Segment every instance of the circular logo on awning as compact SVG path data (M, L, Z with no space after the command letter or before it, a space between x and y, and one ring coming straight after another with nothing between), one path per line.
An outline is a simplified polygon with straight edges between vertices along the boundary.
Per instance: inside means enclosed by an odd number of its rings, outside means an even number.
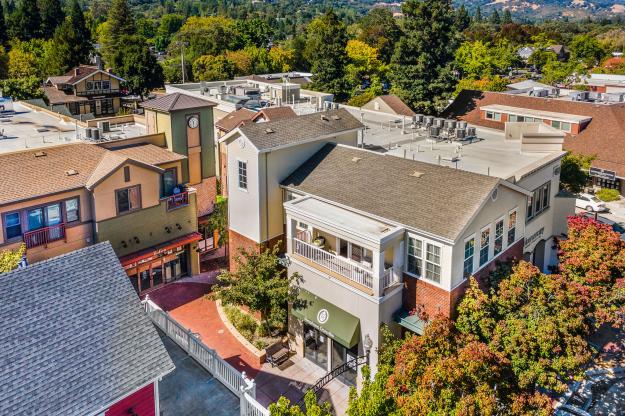
M317 315L317 321L321 324L323 324L327 322L329 318L329 312L326 310L328 309L320 309Z

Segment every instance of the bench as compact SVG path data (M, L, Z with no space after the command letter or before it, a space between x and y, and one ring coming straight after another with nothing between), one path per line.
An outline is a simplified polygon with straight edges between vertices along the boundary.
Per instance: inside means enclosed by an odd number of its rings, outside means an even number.
M281 342L269 347L266 351L266 359L273 367L278 366L287 360L290 356L291 351L288 343Z

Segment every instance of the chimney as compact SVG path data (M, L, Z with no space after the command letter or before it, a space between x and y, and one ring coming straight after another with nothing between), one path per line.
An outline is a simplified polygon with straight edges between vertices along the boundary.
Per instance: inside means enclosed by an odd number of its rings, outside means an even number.
M101 58L99 55L96 55L95 60L96 65L97 69L102 70L103 68L103 66Z
M80 69L81 68L77 67L75 68L74 69L74 75L77 76L80 74Z

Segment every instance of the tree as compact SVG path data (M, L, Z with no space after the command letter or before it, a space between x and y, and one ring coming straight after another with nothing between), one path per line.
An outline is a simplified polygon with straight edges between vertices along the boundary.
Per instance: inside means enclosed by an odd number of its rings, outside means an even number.
M471 18L463 2L463 4L460 7L456 12L455 23L456 29L458 32L462 32L470 26L471 22Z
M185 42L188 44L185 49L186 53L190 62L194 61L199 57L203 55L219 55L228 50L236 50L241 43L236 32L236 22L232 19L219 16L197 17L193 16L188 18L178 33L173 39L174 40L170 46L170 53L179 55L179 46L176 46L176 42Z
M308 390L304 397L305 413L298 405L291 405L290 400L283 396L279 398L277 402L270 404L269 408L270 416L331 416L332 414L330 403L325 402L320 405L317 403L317 399L312 390Z
M47 46L45 53L45 66L48 74L52 75L65 73L68 69L87 62L89 58L91 50L91 44L90 33L86 27L84 17L77 0L73 0L70 10L70 14L55 31L52 39Z
M259 252L253 251L247 251L243 248L239 248L239 253L235 259L235 271L225 271L218 277L219 285L213 295L225 304L248 307L251 312L259 312L268 334L272 334L275 328L283 328L286 323L287 313L287 303L297 301L300 276L296 273L288 276L285 268L279 263L279 242L271 249L264 249Z
M155 45L158 51L166 50L171 41L171 40L175 33L179 31L183 24L185 19L181 14L169 14L166 14L161 17L159 25L156 31Z
M73 54L72 61L69 66L74 66L80 63L85 63L87 62L92 51L92 37L91 32L86 25L85 16L78 0L72 0L70 5L69 22L72 28L72 38L67 42Z
M60 0L38 0L38 4L41 20L41 36L46 39L51 38L58 26L64 21L65 17Z
M99 42L101 46L101 53L106 63L117 69L116 65L112 63L119 57L120 50L128 46L123 41L128 40L128 37L135 35L136 31L135 21L129 6L126 0L112 0L108 15L107 21L99 26Z
M164 84L164 78L162 68L157 62L155 57L150 51L144 39L137 35L133 36L127 36L120 39L120 46L113 57L113 66L119 75L126 80L125 84L130 93L138 95L142 98L147 95L150 90L157 88L162 88Z
M4 45L8 40L8 30L6 22L4 8L2 3L4 2L0 1L0 47Z
M474 22L477 23L482 23L483 17L482 19L481 9L479 5L476 9L473 19Z
M563 157L561 162L560 185L561 188L573 193L577 193L581 192L587 184L590 178L588 172L589 169L594 156L587 156L580 154L576 154L569 152Z
M489 18L489 23L496 25L501 24L501 20L498 12L495 8Z
M228 213L227 198L220 195L217 195L213 211L209 218L209 223L210 229L218 231L218 246L221 247L227 245L229 233L228 232Z
M27 77L29 78L8 79L0 80L0 90L2 90L4 96L9 96L16 100L25 100L39 98L43 98L44 94L41 85L41 79L37 77Z
M396 20L393 16L389 9L381 7L377 7L371 9L362 19L359 24L360 31L357 39L378 50L380 59L385 63L389 63L392 56L395 45L400 35L400 30Z
M4 47L0 45L0 80L4 79L8 77L8 63L9 59L8 56Z
M236 72L236 65L226 57L222 55L204 55L201 56L193 62L193 75L195 80L200 81L209 81L229 79L233 77Z
M335 100L341 101L347 97L347 86L345 80L345 69L347 58L345 50L347 43L346 27L333 11L329 10L320 17L313 20L306 29L307 36L305 50L305 56L310 63L313 76L311 87L317 90L334 94Z
M38 57L32 49L32 45L28 42L23 42L18 40L11 42L11 49L8 54L8 77L15 79L33 77L41 77L42 75L39 68L39 62ZM40 50L40 54L44 53Z
M379 80L385 71L386 67L378 58L378 50L359 40L351 40L347 42L346 51L349 61L345 69L346 75L346 81L355 93L359 92L361 88L364 84L369 84L375 79Z
M257 18L253 18L251 19L237 20L235 24L238 35L238 39L240 43L239 47L254 46L261 48L266 48L268 47L273 36L274 31L270 25L264 20Z
M504 25L513 23L512 16L510 11L507 7L504 11L503 15L502 22Z
M452 65L456 46L455 15L450 0L409 0L403 3L402 8L404 15L404 34L397 44L391 63L389 77L393 85L392 91L406 102L409 106L418 111L433 113L438 108L442 107L443 102L450 96L455 82L452 71Z
M40 37L41 33L41 20L36 0L21 0L17 3L17 7L11 19L12 27L14 36L21 40L25 41Z
M507 78L503 78L497 75L493 77L485 77L480 79L466 78L461 79L456 86L455 94L459 94L463 90L472 90L483 91L502 92L508 89L507 85L511 82Z
M271 63L272 71L283 72L289 72L293 68L295 52L291 49L286 47L280 46L273 46L269 51L269 58Z
M582 64L586 68L590 68L599 64L603 58L607 55L607 51L605 49L594 36L586 35L579 35L574 37L570 45L571 55L571 60Z
M26 248L24 244L21 244L20 248L16 250L4 250L0 252L0 273L4 273L8 272L17 268L23 257L26 251Z

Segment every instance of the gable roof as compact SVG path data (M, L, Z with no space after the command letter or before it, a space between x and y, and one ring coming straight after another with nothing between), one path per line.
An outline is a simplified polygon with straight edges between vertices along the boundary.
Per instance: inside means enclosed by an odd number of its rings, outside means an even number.
M246 121L250 121L256 114L255 112L249 109L245 108L241 108L227 114L222 118L215 123L215 127L227 133L238 127L242 123Z
M506 184L500 179L443 166L425 163L340 145L327 144L281 183L285 187L308 194L415 229L453 241L458 237L499 183Z
M364 125L344 109L339 109L310 114L263 123L250 123L239 127L238 131L243 135L261 152L306 142L318 138L336 135L364 128ZM222 140L227 140L229 136L225 136Z
M3 274L0 289L0 314L3 318L3 330L0 334L0 362L4 363L0 376L1 395L0 414L24 415L39 414L69 416L91 414L103 410L123 397L172 371L174 366L155 328L143 310L138 297L109 242L104 242Z
M158 111L167 112L177 111L198 108L209 107L213 107L217 105L216 103L196 97L186 94L175 92L177 93L167 94L162 96L145 102L141 105L145 108Z
M415 115L416 113L402 101L399 97L395 95L390 94L388 95L384 95L374 98L372 101L379 99L389 106L397 115L402 115L411 117Z
M590 122L585 123L581 132L575 135L567 134L564 143L564 149L576 153L595 156L591 166L614 171L618 177L625 178L625 104L598 104L572 101L563 99L553 99L501 93L464 90L458 95L454 101L443 113L443 117L450 118L457 118L468 121L470 124L503 130L503 123L485 120L480 117L480 108L489 105L504 105L535 110L543 112L555 112L583 116L591 118Z
M110 72L104 70L96 66L88 65L80 65L69 70L63 76L51 76L46 79L46 83L50 83L54 85L61 84L69 84L73 85L99 72L103 73L125 83L126 80Z
M264 116L267 121L274 121L282 119L297 117L297 113L290 107L286 106L278 106L274 107L268 107L264 108L259 111L252 117L252 121L255 121L260 118Z
M67 94L64 90L60 90L53 86L44 86L42 88L44 93L48 100L51 105L57 104L61 104L73 102L86 102L90 100L86 97L77 95L72 92Z
M78 142L64 145L33 149L16 152L0 154L0 190L0 205L86 187L90 188L125 162L130 162L154 169L159 170L155 165L172 161L184 159L185 157L150 144L115 150L109 150L94 144ZM66 173L72 169L78 173L70 176Z

